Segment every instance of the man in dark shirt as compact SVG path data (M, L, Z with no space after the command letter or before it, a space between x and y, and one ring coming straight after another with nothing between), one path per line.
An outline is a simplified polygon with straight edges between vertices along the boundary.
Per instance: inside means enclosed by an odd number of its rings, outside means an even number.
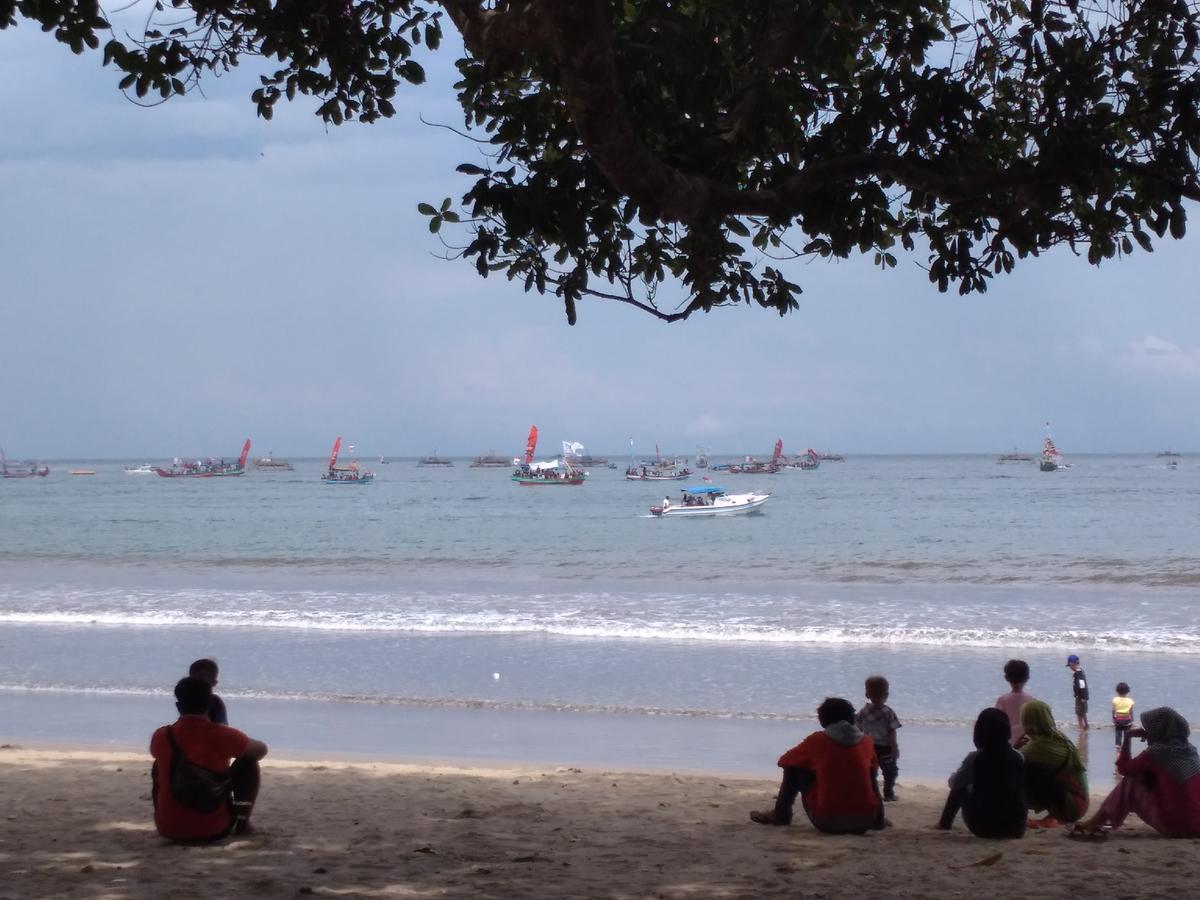
M193 662L189 668L189 677L198 678L206 682L211 688L215 688L218 683L219 670L215 660L208 658L202 658ZM211 722L222 725L228 725L227 711L222 699L214 692L211 697L208 709L208 716Z
M1086 676L1080 664L1080 658L1074 654L1070 654L1067 660L1067 667L1073 671L1073 691L1078 727L1082 730L1087 730L1089 726L1087 717L1088 709L1089 691Z

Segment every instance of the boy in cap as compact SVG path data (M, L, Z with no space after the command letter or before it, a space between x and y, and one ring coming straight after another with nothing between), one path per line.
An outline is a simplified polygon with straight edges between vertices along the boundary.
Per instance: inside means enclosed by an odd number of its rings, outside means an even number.
M1067 667L1073 671L1073 692L1078 726L1080 730L1087 730L1089 727L1087 718L1089 693L1086 676L1080 664L1080 657L1072 653L1067 659Z

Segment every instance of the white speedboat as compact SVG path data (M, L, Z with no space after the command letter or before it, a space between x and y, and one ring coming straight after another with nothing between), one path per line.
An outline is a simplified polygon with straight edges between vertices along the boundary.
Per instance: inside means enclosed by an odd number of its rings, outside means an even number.
M152 475L156 474L154 467L149 464L143 464L138 466L128 466L124 467L124 473L132 475Z
M650 512L656 517L675 517L733 515L748 513L761 507L770 497L769 493L750 492L746 493L728 494L723 487L709 486L685 488L679 500L674 502L665 497L661 505L651 507Z

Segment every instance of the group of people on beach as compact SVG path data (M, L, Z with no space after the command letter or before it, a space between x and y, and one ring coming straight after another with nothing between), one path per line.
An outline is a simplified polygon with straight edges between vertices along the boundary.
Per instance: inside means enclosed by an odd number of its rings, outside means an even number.
M1139 727L1134 727L1129 685L1120 682L1111 707L1118 748L1116 767L1122 778L1091 818L1084 819L1090 803L1086 768L1074 743L1058 729L1049 705L1024 691L1031 673L1027 662L1013 659L1003 667L1009 690L978 716L974 728L974 748L949 779L949 793L937 828L950 829L959 812L971 833L982 838L1021 838L1027 829L1069 826L1068 836L1099 840L1133 813L1164 836L1200 838L1200 756L1191 742L1188 722L1170 707L1158 707L1141 714ZM227 707L214 691L220 674L215 660L197 659L174 687L178 720L155 730L150 743L154 821L159 834L178 842L209 842L248 832L261 780L259 763L268 753L267 745L228 725ZM749 814L756 824L783 826L791 823L797 798L815 829L830 834L860 834L889 827L883 804L897 800L900 720L888 704L890 686L886 678L875 674L865 680L866 703L858 710L845 698L829 697L816 709L820 728L777 760L784 773L774 808ZM1079 729L1088 729L1088 685L1077 655L1069 656ZM1134 739L1144 740L1148 747L1135 757L1130 749ZM1029 818L1030 811L1044 813L1043 818Z
M981 711L974 726L974 749L949 779L950 790L937 828L949 830L960 812L970 833L983 838L1021 838L1027 829L1068 827L1068 837L1101 840L1133 813L1165 837L1200 838L1200 756L1189 740L1189 723L1170 707L1158 707L1141 714L1141 727L1134 727L1129 685L1119 682L1111 707L1118 751L1116 767L1121 779L1091 818L1084 819L1090 803L1086 767L1075 744L1058 729L1049 705L1024 692L1031 673L1026 661L1013 659L1003 667L1010 688L992 707ZM899 754L897 739L898 717L888 705L889 683L877 674L865 680L866 704L858 711L844 698L827 698L817 709L819 730L778 758L783 775L774 809L749 813L752 821L765 825L790 825L797 796L814 828L831 834L864 833L889 827L883 804L894 800ZM1077 654L1068 656L1079 729L1088 730L1089 688ZM1136 738L1147 742L1147 748L1135 757L1130 747ZM1045 814L1031 819L1030 812Z

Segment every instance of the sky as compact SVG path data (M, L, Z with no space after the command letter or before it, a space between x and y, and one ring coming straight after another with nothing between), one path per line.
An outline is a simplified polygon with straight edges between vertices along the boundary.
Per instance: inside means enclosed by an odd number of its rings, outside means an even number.
M326 128L307 99L279 106L271 123L257 118L249 97L259 74L253 66L205 83L204 92L145 109L125 99L95 52L78 57L25 20L0 36L0 444L12 458L151 458L235 454L248 435L259 453L320 456L340 434L364 453L469 455L520 451L530 424L537 423L545 446L578 440L597 453L624 453L631 437L640 451L768 453L778 436L789 451L811 446L850 454L1031 451L1039 447L1047 420L1065 453L1200 450L1200 231L1095 269L1064 248L1024 263L981 295L938 294L913 256L885 274L864 259L787 263L785 272L804 288L800 310L783 318L755 307L729 308L669 326L623 305L584 300L576 327L567 326L561 303L494 276L483 281L467 264L444 261L416 203L460 196L472 183L453 166L476 158L469 141L420 120L462 125L453 90L453 43L423 60L430 82L401 92L394 120Z

